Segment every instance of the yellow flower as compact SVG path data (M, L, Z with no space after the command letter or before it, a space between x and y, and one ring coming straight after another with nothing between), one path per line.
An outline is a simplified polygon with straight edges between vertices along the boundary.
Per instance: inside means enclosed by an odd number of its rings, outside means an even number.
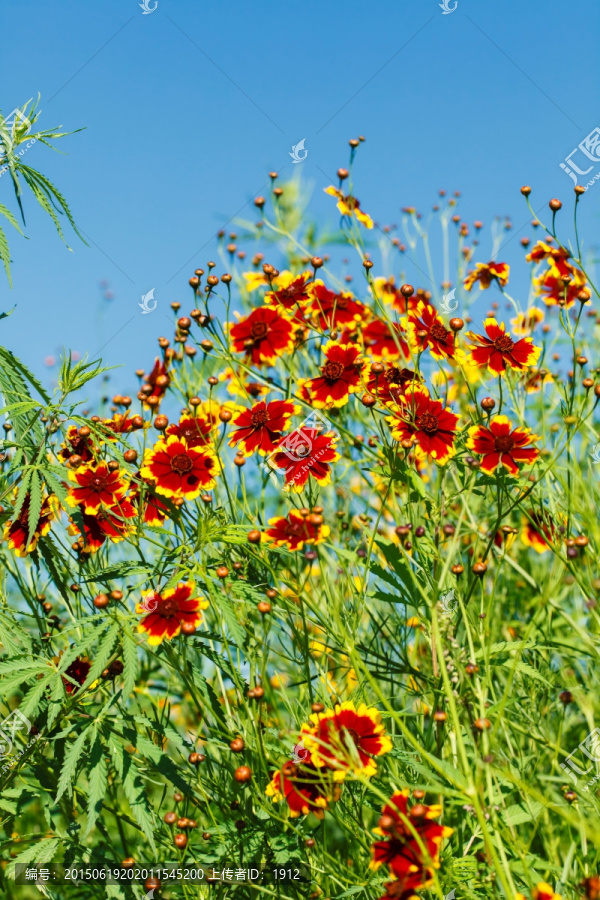
M373 221L369 215L363 212L360 208L359 201L354 197L350 195L345 195L338 189L333 186L328 186L324 192L338 199L337 207L341 215L349 217L355 216L367 229L372 229L374 225Z

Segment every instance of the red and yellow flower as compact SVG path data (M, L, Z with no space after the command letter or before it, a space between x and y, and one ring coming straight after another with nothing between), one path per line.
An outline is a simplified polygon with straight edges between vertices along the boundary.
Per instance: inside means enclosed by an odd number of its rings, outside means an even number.
M488 428L482 425L471 426L468 430L469 436L466 443L467 448L482 456L480 467L483 472L491 474L501 465L505 467L511 475L518 475L519 471L518 463L532 463L539 457L539 450L530 446L533 442L540 439L528 429L513 428L509 419L503 415L499 415L492 418Z
M372 370L377 367L371 367L367 384L367 391L385 404L395 401L397 403L408 385L414 382L419 382L419 376L412 370L405 368L401 368L393 364L388 364L382 372Z
M156 357L152 371L144 378L145 385L151 388L151 391L144 392L146 399L144 402L146 408L156 409L156 406L149 405L147 401L149 397L155 397L160 402L166 393L171 380L167 368L167 363Z
M398 441L413 441L430 458L441 464L445 463L455 453L454 442L459 416L455 414L440 401L432 399L424 386L412 385L407 388L403 397L399 397L397 409L386 420L390 426L392 435Z
M361 373L360 348L351 344L340 344L331 340L325 345L324 350L326 361L321 368L321 376L305 381L301 386L300 395L312 405L317 408L343 407L348 401L350 394L355 392L360 385Z
M310 290L313 276L311 272L306 272L300 275L294 275L290 272L283 272L276 278L276 288L265 294L265 304L276 308L281 307L291 317L296 321L301 323L305 322L304 313L306 305L311 298Z
M334 781L343 781L349 773L359 774L369 777L377 773L376 758L392 750L392 742L386 734L379 711L374 708L369 708L363 703L356 709L352 701L337 704L333 709L310 715L310 725L304 725L302 729L302 741L310 754L312 764L319 768L325 767L332 770Z
M555 893L551 886L547 883L540 881L532 891L532 900L562 900L562 895Z
M464 281L465 290L470 291L476 282L479 282L480 289L488 289L495 279L501 287L506 286L509 276L510 268L508 264L491 261L487 264L477 263L475 269L468 274Z
M293 551L302 550L305 544L319 544L330 534L330 527L321 523L313 523L313 515L302 515L298 510L291 510L286 517L274 517L269 520L269 528L262 533L262 541L271 542L276 546L284 546Z
M532 548L538 553L543 553L549 550L555 535L555 529L550 520L538 513L531 511L523 522L523 526L521 532L521 539L525 546Z
M195 585L191 582L179 582L177 586L160 592L152 590L143 593L143 602L136 605L136 613L144 615L138 626L138 632L148 634L148 643L152 646L158 646L165 638L171 640L180 633L184 623L191 627L197 627L202 620L202 611L208 607L208 601L198 596L193 596L195 592Z
M532 339L527 336L515 341L505 329L504 323L500 324L494 318L486 318L483 323L486 334L482 336L469 331L468 336L475 343L469 346L470 354L470 360L480 368L488 367L495 375L503 375L509 368L522 370L536 363L541 353L541 348L534 346Z
M332 432L321 433L317 427L302 426L286 435L280 444L280 449L271 456L272 463L275 468L284 470L285 491L301 492L311 475L322 486L328 485L331 478L331 463L336 462L340 457L336 450L337 436Z
M538 324L540 324L545 318L543 311L536 307L531 307L524 313L519 313L515 318L511 319L511 323L514 334L521 336L526 336L531 334Z
M313 814L318 818L322 818L331 800L339 799L339 789L327 783L322 774L318 768L306 763L299 764L291 760L284 763L281 770L274 773L273 777L266 789L266 794L275 802L286 801L292 819L303 815Z
M86 657L77 657L65 670L63 675L61 676L67 695L76 694L80 687L84 685L91 669L91 661ZM54 658L54 663L59 663L62 652L59 657Z
M212 432L216 431L220 425L219 413L221 405L212 400L203 403L194 409L194 415L185 412L177 423L170 424L165 431L167 437L174 436L185 441L188 447L195 447L204 446L210 442Z
M453 358L455 351L454 334L451 330L446 328L442 320L433 306L420 300L416 307L408 316L409 333L412 345L416 349L421 351L429 347L431 354L435 359L448 358Z
M54 495L43 498L39 514L32 534L28 541L30 526L29 521L31 502L31 494L27 493L22 504L18 515L13 521L9 520L4 524L3 536L9 547L19 557L25 557L36 549L39 539L47 534L50 530L52 521L57 519L58 503ZM15 498L19 492L15 491Z
M350 195L344 195L343 192L333 186L330 186L324 189L326 194L336 197L338 201L337 207L342 216L349 217L353 216L368 229L372 229L374 225L373 221L370 216L362 211L358 200L354 197Z
M430 886L433 882L434 870L440 867L439 854L442 841L453 833L453 829L435 822L443 812L441 806L416 803L409 810L408 805L409 790L405 789L400 792L395 792L382 810L382 814L376 833L384 839L375 842L372 848L373 856L372 867L387 866L398 884L398 890L387 896L400 897Z
M217 475L221 472L220 462L215 452L207 445L190 447L184 439L171 435L165 441L161 440L153 447L146 450L142 467L140 473L141 477L153 483L157 493L170 498L181 498L188 500L198 497L201 491L214 487Z
M92 515L82 511L80 520L76 517L70 520L71 524L69 530L69 534L80 534L83 543L82 552L90 554L96 553L108 538L114 543L120 542L128 535L132 533L134 524L131 520L136 519L137 511L128 498L122 498L110 508L99 508L97 515Z
M330 290L321 282L316 282L311 289L311 302L308 308L311 318L315 320L318 328L322 331L346 327L351 328L357 323L362 321L368 315L368 311L364 304L354 299L351 293L347 292L336 293Z
M111 471L106 462L101 462L96 465L90 464L81 466L76 470L68 472L70 480L75 483L75 487L70 487L66 500L71 507L80 506L85 514L96 515L101 508L110 509L120 502L127 490L127 485L123 478L124 473L119 470Z
M374 279L374 287L376 295L381 298L386 305L390 305L403 315L415 308L422 299L426 300L431 296L428 292L424 292L420 289L414 294L407 299L396 285L393 276L387 279L383 277L378 277Z
M532 280L537 295L541 297L547 306L554 306L559 305L570 309L575 303L581 290L588 285L584 273L579 269L568 265L570 281L564 282L559 269L553 265L544 273Z
M249 409L244 409L232 420L232 424L236 429L230 438L229 445L234 446L238 443L240 449L248 456L257 451L263 455L275 449L280 439L289 426L291 416L300 412L300 407L287 400L276 400L271 402L261 401L256 403Z
M230 328L230 334L235 352L244 352L247 359L257 366L271 365L277 357L287 352L294 346L294 329L291 321L278 310L268 306L255 308L248 316L242 318Z
M395 360L402 357L407 361L410 357L410 353L404 330L398 322L389 324L379 319L375 319L362 329L362 335L366 353L375 360Z
M247 373L243 370L237 371L227 367L220 377L220 380L227 382L227 392L233 395L252 399L256 399L269 393L270 386L261 382L250 380Z
M66 436L66 440L62 444L58 456L61 460L66 461L73 455L79 455L83 462L90 462L95 459L96 452L96 448L94 444L94 437L93 433L83 436L79 434L79 430L77 426L70 426L67 431Z

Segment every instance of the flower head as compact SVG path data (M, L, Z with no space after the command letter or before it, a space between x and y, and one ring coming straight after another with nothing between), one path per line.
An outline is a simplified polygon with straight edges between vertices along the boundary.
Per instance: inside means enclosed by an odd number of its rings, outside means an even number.
M399 402L394 414L386 419L391 428L392 435L396 440L405 441L414 440L422 451L437 462L443 464L455 453L454 442L457 423L459 417L443 405L441 401L432 399L424 385L411 385L406 390L405 395L398 398Z
M145 385L152 389L145 392L146 400L144 405L153 409L157 408L150 405L146 402L150 396L157 398L159 402L165 395L171 380L167 368L167 363L159 358L156 358L152 371L144 379Z
M69 459L71 455L79 455L83 462L91 462L95 457L96 448L94 444L94 436L92 433L83 436L79 434L79 430L77 426L70 426L67 431L66 436L66 440L61 445L61 450L58 454L59 458L65 461Z
M531 510L523 522L523 526L520 537L523 543L527 546L533 549L538 553L544 553L550 549L550 544L554 538L555 534L555 529L551 521L542 515Z
M275 309L268 306L263 306L255 309L247 316L242 318L230 328L230 334L235 352L245 352L247 358L256 366L271 365L277 357L282 355L292 348L294 343L293 326L290 320Z
M310 298L310 288L313 276L311 272L306 272L300 275L294 275L290 272L282 272L277 278L271 291L265 294L265 304L275 308L280 307L297 322L304 323L304 309Z
M138 631L149 635L148 643L153 646L160 645L165 638L170 640L179 634L184 623L196 628L202 619L202 611L208 607L208 601L204 599L193 595L195 591L195 585L190 582L185 583L179 582L176 587L159 592L152 590L145 592L143 602L136 605L136 613L144 615L138 626Z
M320 330L330 330L346 326L351 327L365 318L368 313L367 308L359 301L355 300L349 292L336 293L327 289L322 282L316 282L311 288L311 302L309 309L312 318L316 320L317 325Z
M9 520L4 524L3 536L11 550L19 557L25 557L36 549L39 539L49 532L52 522L57 517L57 502L55 497L51 495L43 499L32 534L29 540L30 526L31 496L29 491L25 496L18 516L13 521Z
M133 531L133 520L137 515L136 509L127 498L122 498L110 508L101 507L95 515L82 512L80 517L72 517L69 533L81 535L83 545L82 551L91 555L101 548L108 538L114 543L118 543Z
M291 401L285 400L276 400L268 403L263 400L255 404L249 409L242 409L232 421L235 430L232 434L229 443L231 447L238 444L240 449L248 456L257 451L263 455L275 449L284 432L289 426L291 416L299 412L300 408Z
M69 506L81 506L84 513L94 515L102 508L110 508L119 502L126 492L128 486L123 479L123 473L118 469L114 471L110 470L106 462L101 462L96 465L90 464L84 464L74 471L69 471L69 479L76 484L70 488L66 499Z
M441 825L435 821L442 814L442 809L439 805L429 806L418 803L408 809L409 790L395 792L384 807L377 832L383 839L373 844L373 868L386 865L404 891L410 892L430 886L433 880L434 869L439 868L439 854L442 841L453 833L453 829ZM402 892L397 892L393 896L403 896Z
M274 773L273 777L266 789L266 793L275 803L284 800L288 806L291 818L295 818L312 813L318 818L322 818L330 800L337 799L339 792L328 783L318 768L306 763L299 764L291 760L283 764L282 769Z
M486 318L483 323L486 334L482 336L469 331L468 336L474 343L469 347L471 361L481 368L488 367L496 375L503 375L508 368L523 369L535 364L539 358L542 348L535 347L531 338L527 337L515 341L505 329L504 324L498 324L495 318Z
M318 428L303 425L288 434L280 441L279 448L271 458L272 465L276 468L284 470L285 485L284 490L302 491L311 475L322 487L329 483L331 476L331 463L337 461L340 457L335 448L338 437L331 432L321 433Z
M476 282L479 282L480 289L488 289L494 279L502 287L506 286L509 276L510 268L508 264L491 261L486 264L480 263L476 264L475 270L471 271L464 280L464 284L465 290L470 291Z
M519 313L515 318L511 319L511 323L514 334L521 336L526 336L531 334L538 324L544 320L544 312L540 309L536 307L531 307L524 313Z
M490 475L501 465L505 467L511 475L518 475L519 471L518 463L526 462L533 463L539 455L539 451L530 445L539 438L528 429L512 428L512 424L506 416L499 415L492 418L488 428L482 425L471 426L468 431L469 435L466 444L467 448L482 456L481 465L481 470Z
M371 369L367 385L368 392L379 399L384 405L393 401L399 404L399 397L404 394L406 387L414 382L419 382L419 377L414 371L389 363L382 372L375 372Z
M211 433L219 428L220 422L219 417L220 405L214 401L208 401L195 408L193 416L185 412L177 423L173 423L168 426L165 433L168 437L173 435L185 441L188 447L192 448L207 445L210 441Z
M356 345L348 344L340 344L330 340L324 348L326 362L321 367L321 376L305 381L301 388L301 396L316 408L323 408L340 407L346 404L351 393L355 392L359 386L361 373L360 350Z
M310 724L302 727L302 740L311 757L314 766L332 768L334 780L342 781L348 773L362 774L369 777L375 774L377 770L375 758L392 750L392 743L387 735L378 710L368 707L363 703L356 709L353 702L347 701L323 712L311 715Z
M214 486L221 469L218 457L210 447L201 445L190 448L184 439L171 434L166 441L161 440L152 448L146 450L140 476L155 484L156 492L164 496L189 500L199 496L202 490L208 490Z
M547 883L541 882L532 890L532 896L533 900L563 900L560 894L555 893L551 886Z
M410 357L410 353L403 327L398 323L389 324L379 319L375 319L362 329L362 336L367 354L375 360L396 360L402 357L407 361Z
M432 305L420 301L416 307L408 316L409 332L412 344L417 350L421 351L429 347L432 355L435 359L448 358L453 358L455 353L454 334L451 330L446 328L443 322Z
M298 510L291 510L286 517L276 517L269 520L269 527L262 535L264 542L271 542L276 546L284 546L293 551L301 550L305 544L314 544L321 543L330 533L329 526L322 524L313 524L311 516L303 515Z
M349 217L355 216L357 220L363 224L368 229L372 229L374 225L373 221L370 216L362 211L358 200L354 197L350 195L344 195L343 192L333 186L326 187L324 192L338 199L337 207L342 216Z

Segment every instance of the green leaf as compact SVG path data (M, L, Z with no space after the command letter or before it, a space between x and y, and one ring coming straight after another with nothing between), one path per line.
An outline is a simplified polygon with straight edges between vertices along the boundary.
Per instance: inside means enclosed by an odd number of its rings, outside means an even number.
M153 852L157 852L154 837L155 823L142 781L131 759L122 746L112 735L109 741L109 748L113 762L122 782L124 792L135 820L150 844Z
M113 652L114 646L118 639L121 629L121 624L118 622L114 622L104 637L94 656L94 660L82 689L85 689L98 679L106 667L109 660Z
M6 869L6 876L14 880L15 876L15 866L18 864L35 864L40 866L52 860L56 853L61 841L57 838L51 838L49 839L44 839L33 844L24 850L13 860L9 864Z
M102 744L95 728L92 739L89 772L88 806L87 810L88 816L86 829L83 836L86 837L92 830L100 814L108 783L108 769Z
M34 470L31 475L31 479L29 487L28 533L27 543L28 547L35 533L39 523L43 497L42 484L38 471Z
M86 742L90 733L90 728L80 734L73 744L70 745L65 755L59 780L56 798L57 803L68 788L69 792L76 778L77 767Z
M129 697L136 684L138 674L139 664L137 643L133 631L129 625L125 625L123 636L124 683L123 690L124 697Z

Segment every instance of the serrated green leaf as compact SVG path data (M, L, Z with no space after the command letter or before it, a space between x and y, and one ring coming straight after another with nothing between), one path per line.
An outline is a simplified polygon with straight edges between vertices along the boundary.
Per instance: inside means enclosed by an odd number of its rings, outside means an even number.
M90 733L90 729L86 729L77 738L74 743L70 744L68 749L65 755L57 789L56 801L57 803L68 788L70 790L76 778L77 767Z
M88 790L87 825L83 836L86 837L92 830L100 814L108 783L108 770L103 747L96 729L94 727L91 742L91 748L89 768Z

